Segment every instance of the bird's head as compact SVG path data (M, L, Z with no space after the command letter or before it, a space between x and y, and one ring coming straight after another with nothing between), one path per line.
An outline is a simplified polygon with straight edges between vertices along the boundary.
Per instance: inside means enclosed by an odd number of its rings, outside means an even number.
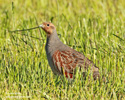
M38 26L40 27L46 32L47 36L50 36L52 33L53 35L53 33L56 29L54 25L50 22L45 22L40 25Z

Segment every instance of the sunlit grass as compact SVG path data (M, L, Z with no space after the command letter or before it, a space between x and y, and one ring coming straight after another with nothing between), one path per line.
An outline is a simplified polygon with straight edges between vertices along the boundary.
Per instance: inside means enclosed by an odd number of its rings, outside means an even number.
M124 100L125 98L125 60L125 4L124 0L115 1L111 0L106 1L94 0L69 0L65 1L59 0L39 0L41 1L29 0L23 1L15 0L13 3L9 0L4 1L0 1L0 49L1 47L0 54L0 98L6 99L13 99L9 97L16 96L24 96L24 100L28 96L32 99L65 99L74 100L78 99L87 100L93 99L97 100L104 99L111 99L113 100L120 99ZM84 79L78 74L76 75L76 79L71 82L63 77L59 77L53 74L48 64L45 52L45 48L46 38L45 33L40 29L36 29L27 31L12 33L8 31L10 30L25 29L35 27L39 25L45 21L51 21L56 26L59 37L63 43L68 45L78 51L82 53L91 60L99 67L100 71L100 80L93 81L93 79L89 80L88 78ZM10 94L12 93L21 93L19 94Z

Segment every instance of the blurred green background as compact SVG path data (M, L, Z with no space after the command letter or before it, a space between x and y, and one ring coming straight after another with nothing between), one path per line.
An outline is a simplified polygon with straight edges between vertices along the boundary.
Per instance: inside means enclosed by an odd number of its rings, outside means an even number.
M123 100L125 99L125 60L125 0L61 0L13 0L0 0L0 99L18 99L19 97L22 99L52 99L56 100L61 99L72 100L70 99L78 100L76 99L87 100L103 100L105 99L118 100L116 99ZM46 21L51 21L56 27L59 37L63 43L68 45L78 51L82 53L91 60L99 67L101 79L94 81L93 79L89 80L88 77L85 81L78 72L73 82L69 82L67 79L53 75L49 65L48 64L45 52L46 34L40 29L36 29L28 31L18 32L13 33L8 31L11 30L25 29L35 27Z

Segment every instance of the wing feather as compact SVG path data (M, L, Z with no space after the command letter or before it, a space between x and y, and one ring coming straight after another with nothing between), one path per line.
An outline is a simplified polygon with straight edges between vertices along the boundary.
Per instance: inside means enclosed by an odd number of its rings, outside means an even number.
M93 61L91 61L82 54L78 52L74 51L61 51L57 50L53 55L53 60L55 68L56 67L60 74L63 74L63 69L66 77L70 76L68 77L72 78L73 76L73 72L74 70L77 66L81 68L79 69L84 68L85 70L89 67L90 63L92 67L93 65L95 68L95 65L91 62Z

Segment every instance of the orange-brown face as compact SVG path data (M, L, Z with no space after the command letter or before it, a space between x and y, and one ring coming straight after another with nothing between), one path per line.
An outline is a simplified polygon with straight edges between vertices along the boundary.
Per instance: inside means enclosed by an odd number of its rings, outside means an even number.
M52 23L48 22L45 22L41 25L38 26L41 27L47 34L47 36L50 36L53 32L54 29L55 31L55 27Z

